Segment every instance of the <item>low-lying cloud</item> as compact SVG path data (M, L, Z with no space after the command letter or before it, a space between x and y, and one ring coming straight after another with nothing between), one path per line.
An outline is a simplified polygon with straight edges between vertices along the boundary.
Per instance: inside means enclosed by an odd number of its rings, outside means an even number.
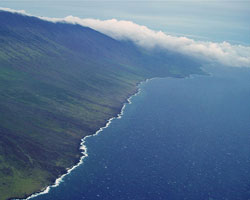
M15 13L18 13L19 14L31 16L32 15L28 14L25 10L15 10L10 8L6 8L0 7L0 12L1 10L4 11Z
M159 48L177 52L187 55L206 60L212 62L216 62L224 65L238 67L250 67L250 46L237 45L233 45L227 42L217 43L214 42L198 41L193 40L186 37L179 37L168 35L161 31L155 31L150 29L145 26L139 25L134 23L130 21L119 20L113 19L109 20L87 19L82 19L77 17L70 16L63 18L54 18L40 17L41 19L46 20L53 22L62 22L66 23L77 24L89 27L107 35L115 39L120 40L131 40L136 44L142 47L149 48ZM11 12L16 12L22 14L26 13L23 11L17 11L10 9L4 9Z

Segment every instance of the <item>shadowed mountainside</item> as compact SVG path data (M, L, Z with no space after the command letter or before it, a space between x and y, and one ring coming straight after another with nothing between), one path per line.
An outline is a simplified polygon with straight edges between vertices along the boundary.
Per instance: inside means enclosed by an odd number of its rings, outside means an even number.
M74 25L62 23L52 23L32 17L0 11L0 200L9 199L15 197L25 197L44 188L55 181L58 177L66 172L66 168L72 167L79 161L81 154L79 148L81 138L87 135L95 133L111 117L117 115L126 99L136 91L136 85L147 78L168 76L183 77L193 73L202 73L197 63L190 58L174 53L140 49L128 41L117 41L92 29L78 25Z

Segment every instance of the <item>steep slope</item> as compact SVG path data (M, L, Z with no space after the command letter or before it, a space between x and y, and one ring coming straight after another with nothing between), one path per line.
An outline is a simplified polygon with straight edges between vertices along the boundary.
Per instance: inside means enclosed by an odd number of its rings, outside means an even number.
M126 99L136 91L136 85L144 79L159 76L174 76L183 77L192 73L201 73L199 66L192 60L181 55L142 50L138 48L128 41L120 42L86 27L61 23L52 23L31 17L0 11L0 200L16 197L24 197L42 189L53 182L57 178L78 162L81 155L79 149L80 139L87 135L95 133L111 117L117 115Z

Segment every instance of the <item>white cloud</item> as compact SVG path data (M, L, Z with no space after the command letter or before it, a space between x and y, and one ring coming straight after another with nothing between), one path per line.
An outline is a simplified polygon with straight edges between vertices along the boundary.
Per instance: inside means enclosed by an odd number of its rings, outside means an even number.
M168 35L160 31L155 31L150 29L145 26L138 25L130 21L119 21L115 19L100 21L102 20L90 19L81 19L77 17L69 16L63 19L65 22L78 24L90 27L107 35L113 38L120 40L124 40L128 39L140 46L148 48L159 47L174 51L176 51L184 54L211 61L219 62L219 63L230 66L246 66L250 67L250 46L232 45L228 42L216 43L212 42L196 41L192 39L185 37L177 37Z
M0 10L9 12L14 13L18 13L19 14L31 16L30 14L26 13L26 11L24 10L15 10L10 8L6 8L0 7Z
M250 67L250 46L237 45L233 45L227 42L218 43L201 41L196 41L192 39L185 37L177 37L165 34L161 31L155 31L150 29L145 26L138 25L130 21L119 20L113 19L109 20L87 19L82 19L77 17L70 16L63 18L55 18L39 17L42 19L54 22L62 22L82 25L87 26L105 34L115 39L120 40L131 40L136 44L143 47L148 48L154 48L160 47L160 48L174 51L179 52L186 55L193 56L197 58L204 59L213 62L217 62L227 66L244 67ZM25 15L25 11L15 11L11 9L4 9L11 12L17 12Z

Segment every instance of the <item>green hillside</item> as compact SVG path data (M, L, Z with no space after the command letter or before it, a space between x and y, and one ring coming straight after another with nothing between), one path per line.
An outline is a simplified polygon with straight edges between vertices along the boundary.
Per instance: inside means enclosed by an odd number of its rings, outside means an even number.
M183 77L193 73L202 73L197 63L189 58L174 53L142 50L129 42L120 42L91 29L77 25L47 22L36 18L0 11L0 200L9 199L15 197L24 197L42 189L54 182L56 178L65 173L67 168L71 167L77 163L81 155L79 148L81 138L87 135L95 133L100 127L104 126L108 119L117 115L126 99L136 91L136 85L147 78L159 76L170 76Z

